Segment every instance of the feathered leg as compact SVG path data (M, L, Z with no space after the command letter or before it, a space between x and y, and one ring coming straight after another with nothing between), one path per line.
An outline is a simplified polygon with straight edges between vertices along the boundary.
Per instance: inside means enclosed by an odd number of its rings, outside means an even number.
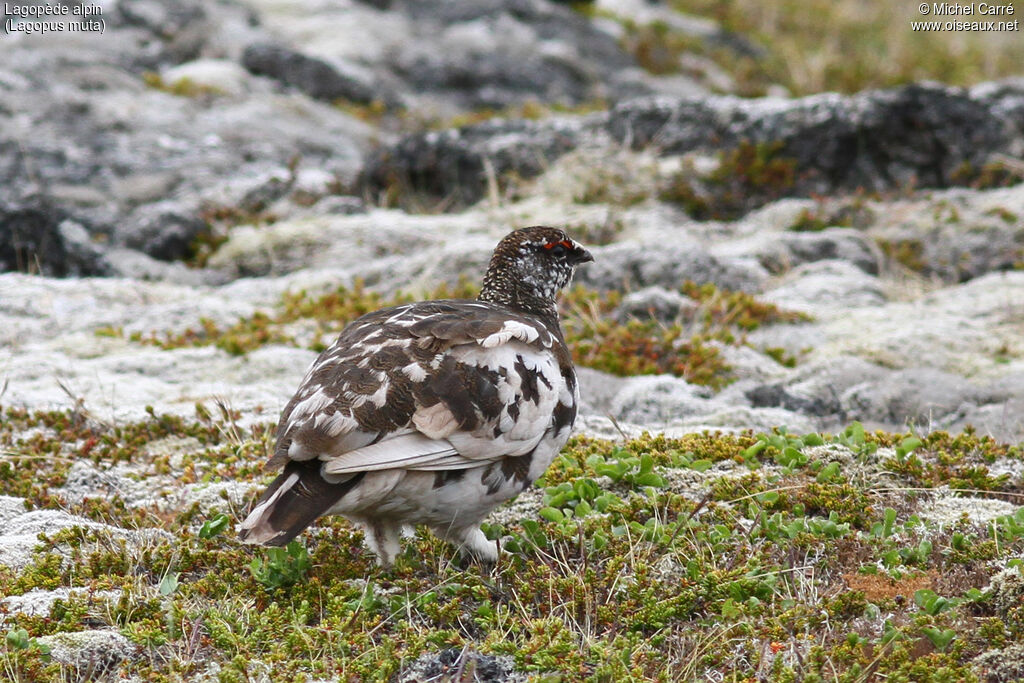
M443 539L455 545L462 554L486 563L492 564L496 562L498 557L498 546L494 541L490 541L477 525L461 527L433 527L434 533Z

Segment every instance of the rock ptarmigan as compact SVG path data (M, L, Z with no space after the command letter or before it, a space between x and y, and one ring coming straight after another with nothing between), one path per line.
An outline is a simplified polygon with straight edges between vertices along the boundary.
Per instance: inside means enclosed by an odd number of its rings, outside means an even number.
M589 252L557 228L538 226L513 231L495 247L478 299L426 301L383 309L358 318L316 359L282 414L269 467L282 470L238 528L244 542L283 546L322 515L340 514L364 529L366 542L382 564L390 564L399 552L402 527L422 523L469 555L493 563L498 549L481 531L480 522L493 508L523 491L543 473L567 441L576 418L579 393L575 371L558 320L555 295L570 282L576 265L593 260Z

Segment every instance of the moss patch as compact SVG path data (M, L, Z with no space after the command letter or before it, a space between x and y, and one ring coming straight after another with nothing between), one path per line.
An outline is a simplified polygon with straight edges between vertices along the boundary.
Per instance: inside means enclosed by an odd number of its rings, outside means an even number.
M668 373L686 378L690 382L720 388L731 380L730 369L714 344L744 345L746 333L764 324L791 323L809 320L806 315L782 310L745 293L721 290L710 284L699 285L687 281L679 291L697 302L695 309L682 314L678 320L664 324L649 316L631 317L624 321L615 314L623 296L618 291L600 292L576 286L561 301L561 313L567 341L578 364L623 376ZM286 294L274 312L258 312L226 327L202 318L198 326L179 333L131 333L130 340L166 349L213 345L237 356L269 344L284 344L322 351L349 322L373 310L414 301L419 297L401 293L388 298L365 288L359 280L351 287L342 287L315 298L304 292ZM452 288L443 285L425 295L425 299L473 298L479 290L464 280ZM121 329L103 328L96 333L103 336L123 336ZM768 355L783 364L795 364L796 359L775 354Z
M185 481L257 481L273 424L240 431L229 416L214 417L203 407L192 420L155 414L145 421L110 428L73 412L30 413L9 408L2 411L3 491L24 496L30 509L101 509L106 524L167 532L143 546L114 542L101 532L73 529L40 536L33 564L18 574L0 567L0 595L66 586L86 592L55 603L46 617L8 614L0 665L13 680L42 680L62 673L34 639L56 633L112 627L138 646L140 655L121 664L117 675L158 682L213 674L223 681L243 681L264 671L274 682L313 678L385 681L422 654L450 647L512 657L520 670L566 681L685 680L719 676L737 680L979 680L970 663L976 656L1024 637L1024 619L983 590L994 573L1024 552L1024 513L979 525L965 519L952 530L922 522L906 492L928 490L934 481L907 475L899 513L876 483L893 464L885 453L932 462L1017 464L1021 450L967 433L927 437L866 433L857 424L839 435L692 435L677 440L648 435L622 444L576 437L541 479L542 507L484 529L511 550L496 567L460 566L451 547L420 531L391 570L378 569L347 522L329 518L282 554L238 544L232 520L195 510L131 510L115 495L71 506L61 497L62 473L76 459L88 459L99 469L130 461L142 479L166 472ZM995 480L989 488L1000 495L1021 494L1021 481ZM161 447L169 438L201 446L169 457Z
M755 208L790 194L796 181L797 161L779 154L781 143L754 143L745 140L736 147L719 153L717 166L707 174L698 174L694 168L688 167L673 176L659 194L661 199L679 204L695 219L733 220Z

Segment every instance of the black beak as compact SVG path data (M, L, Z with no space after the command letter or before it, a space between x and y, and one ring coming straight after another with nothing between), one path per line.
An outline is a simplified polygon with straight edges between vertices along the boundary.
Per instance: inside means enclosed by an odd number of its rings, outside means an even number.
M583 247L577 246L572 253L574 265L577 265L588 262L593 262L594 259L591 253Z

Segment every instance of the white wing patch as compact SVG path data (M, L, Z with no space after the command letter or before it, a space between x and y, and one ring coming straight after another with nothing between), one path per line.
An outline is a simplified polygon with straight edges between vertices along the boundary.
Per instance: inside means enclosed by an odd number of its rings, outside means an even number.
M325 461L322 467L324 473L334 475L390 469L423 469L430 470L463 468L474 463L459 455L449 440L441 439L431 439L420 433L412 431L406 431L400 435L385 439L377 443L353 450Z
M494 422L486 422L474 432L454 432L445 435L462 455L477 462L509 455L522 455L534 449L549 427L555 407L561 397L572 397L553 355L517 341L512 341L498 347L486 350L477 345L462 345L452 349L451 353L459 362L493 370L501 368L505 371L497 383L498 397L505 406L497 417L498 434L493 433ZM527 383L536 386L535 394L528 401L524 396ZM529 382L521 374L523 370L537 375ZM519 410L514 417L508 410L514 404Z

